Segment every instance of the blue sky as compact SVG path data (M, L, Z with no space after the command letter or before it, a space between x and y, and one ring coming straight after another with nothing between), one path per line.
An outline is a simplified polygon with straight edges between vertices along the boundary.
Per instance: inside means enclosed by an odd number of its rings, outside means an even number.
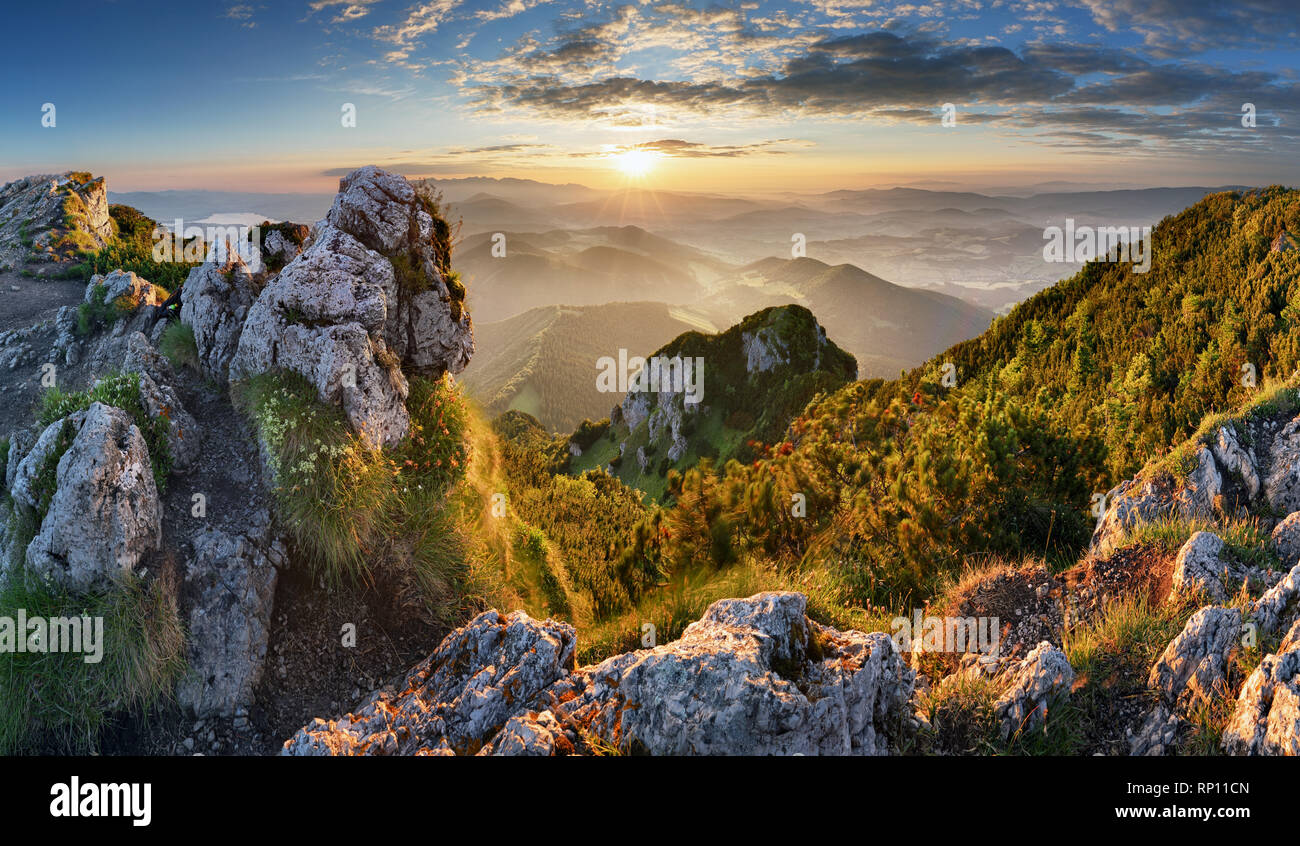
M975 185L1059 181L1136 184L1298 183L1300 84L1295 75L1300 3L1266 0L1225 3L1165 0L892 3L863 0L710 3L547 0L183 3L119 2L14 4L6 13L10 37L0 58L0 180L36 172L85 169L108 176L112 189L207 188L270 191L332 191L339 171L372 162L414 175L527 177L610 187L632 180L668 188L817 190L927 181ZM1256 127L1241 127L1242 103L1256 104ZM56 126L40 125L45 102L56 105ZM941 125L943 103L955 104L956 126ZM343 103L356 106L356 127L343 127Z

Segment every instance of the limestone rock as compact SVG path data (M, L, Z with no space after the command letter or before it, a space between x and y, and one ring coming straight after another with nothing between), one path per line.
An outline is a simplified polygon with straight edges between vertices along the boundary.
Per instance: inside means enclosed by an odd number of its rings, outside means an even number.
M1065 654L1047 641L1042 641L1027 655L1013 677L1008 688L995 703L994 710L1004 739L1017 733L1033 731L1043 724L1051 704L1068 698L1076 675Z
M147 450L141 433L124 411L96 402L87 409L65 418L74 437L57 464L56 488L38 532L25 550L28 570L78 592L108 586L121 572L133 569L145 554L159 547L161 535L161 508ZM12 493L19 507L38 509L37 481L46 457L57 447L65 422L60 420L48 426L18 468Z
M1268 467L1272 468L1264 483L1264 497L1272 508L1285 514L1300 510L1300 416L1288 422L1275 435L1269 447Z
M1219 555L1223 548L1222 539L1209 532L1201 531L1193 534L1179 550L1172 575L1171 593L1182 591L1197 595L1203 595L1215 602L1222 603L1227 600L1227 592L1222 582L1222 576L1227 568L1224 562L1220 560Z
M173 472L186 473L196 464L201 446L201 430L194 418L185 408L177 390L173 386L175 374L170 362L152 346L142 333L136 332L128 339L126 356L123 362L122 371L138 373L141 400L145 411L151 419L164 418L168 426L167 439Z
M473 351L472 321L463 306L464 290L454 290L451 284L447 224L433 217L408 180L370 165L351 172L340 181L340 189L323 223L350 235L366 248L387 258L394 273L392 287L385 286L387 309L383 330L384 340L406 367L423 374L460 373L468 363Z
M547 693L550 707L536 716L518 715L488 751L497 754L561 752L579 736L617 747L662 755L884 755L896 744L915 678L885 633L840 632L806 619L806 597L796 593L763 593L744 599L719 600L675 642L618 656L559 681ZM557 732L558 725L566 728L563 742Z
M1181 633L1167 646L1149 674L1148 685L1160 694L1164 703L1181 711L1199 703L1212 701L1215 695L1222 693L1222 686L1226 680L1229 657L1238 644L1241 631L1241 612L1236 609L1206 606L1192 616Z
M1293 566L1300 562L1300 510L1290 514L1276 525L1271 534L1271 541L1273 546L1284 566Z
M160 304L161 300L159 293L151 283L133 272L118 269L103 275L99 274L93 275L86 286L83 302L90 303L97 293L98 289L103 288L103 303L113 305L123 311L133 311L140 306L155 306Z
M573 671L574 633L565 623L533 621L520 611L504 616L490 610L448 637L433 655L410 674L399 691L384 689L373 694L361 708L337 721L316 720L285 743L284 754L436 754L563 755L599 744L662 754L888 754L900 738L914 679L886 633L839 632L807 620L803 594L766 592L750 598L718 601L674 643L617 656L594 666Z
M261 677L267 646L278 570L248 537L231 535L216 529L207 529L194 540L194 553L186 565L186 591L193 591L193 606L188 625L189 671L176 690L180 703L199 717L233 716L236 710L251 705L254 689Z
M1167 485L1155 480L1124 480L1105 496L1106 509L1096 527L1090 543L1090 551L1101 557L1107 556L1116 550L1120 541L1127 532L1140 524L1153 521L1169 515L1176 509L1173 497Z
M1170 753L1177 738L1182 722L1179 716L1162 703L1159 703L1148 712L1138 732L1129 736L1130 756L1162 756Z
M1223 733L1222 748L1229 755L1300 755L1300 621L1296 622L1276 654L1266 656L1244 684L1238 696L1234 711Z
M571 625L551 620L537 622L518 610L507 615L488 610L446 638L436 651L407 676L399 691L384 688L373 694L361 708L337 721L316 719L284 744L283 755L354 755L428 754L446 750L473 755L515 714L533 707L543 691L573 669L575 634Z
M1288 605L1300 595L1300 563L1297 563L1286 575L1255 601L1251 609L1251 617L1259 627L1261 633L1270 633L1278 626Z
M286 369L302 374L314 385L321 400L341 407L353 428L376 444L388 446L402 440L410 426L405 404L408 388L402 368L428 375L462 371L473 351L472 323L462 307L463 293L451 290L445 238L440 250L436 222L405 178L368 166L345 176L330 212L315 228L305 250L290 262L259 296L248 315L231 368L231 379L240 379L271 370Z
M222 382L227 379L230 364L236 353L246 318L257 296L251 272L236 252L231 251L225 264L206 263L191 270L182 288L180 320L193 329L201 371L207 376Z

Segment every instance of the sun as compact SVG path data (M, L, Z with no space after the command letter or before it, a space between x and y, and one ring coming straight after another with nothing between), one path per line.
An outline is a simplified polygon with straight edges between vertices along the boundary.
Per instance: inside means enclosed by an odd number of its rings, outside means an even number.
M656 152L639 148L631 148L619 153L615 153L611 157L615 164L626 176L639 179L647 176L653 169L659 157Z

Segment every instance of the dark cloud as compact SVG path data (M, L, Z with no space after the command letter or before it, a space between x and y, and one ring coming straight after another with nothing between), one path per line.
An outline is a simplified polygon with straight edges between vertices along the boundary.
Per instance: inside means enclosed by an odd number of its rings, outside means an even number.
M1137 32L1143 35L1146 45L1163 56L1231 47L1278 46L1282 39L1295 39L1300 28L1300 4L1293 0L1078 0L1090 12L1096 22L1113 32Z

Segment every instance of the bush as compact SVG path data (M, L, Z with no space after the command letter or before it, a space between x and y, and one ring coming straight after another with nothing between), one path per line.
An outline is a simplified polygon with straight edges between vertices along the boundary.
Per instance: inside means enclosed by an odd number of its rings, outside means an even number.
M159 342L159 350L177 367L187 367L197 370L199 361L196 339L192 327L180 322L173 322L164 331Z

